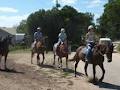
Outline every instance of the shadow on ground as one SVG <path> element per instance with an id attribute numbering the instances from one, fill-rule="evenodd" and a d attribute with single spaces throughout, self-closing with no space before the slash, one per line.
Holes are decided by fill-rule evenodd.
<path id="1" fill-rule="evenodd" d="M 5 69 L 0 69 L 1 72 L 14 73 L 24 74 L 24 72 L 20 72 L 13 69 L 7 69 L 9 68 Z"/>
<path id="2" fill-rule="evenodd" d="M 101 88 L 112 89 L 116 90 L 120 90 L 120 85 L 111 84 L 106 82 L 100 82 L 96 85 L 99 86 Z"/>

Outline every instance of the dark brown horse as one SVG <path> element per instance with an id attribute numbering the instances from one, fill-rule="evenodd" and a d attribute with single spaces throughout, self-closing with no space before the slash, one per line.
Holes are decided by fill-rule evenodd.
<path id="1" fill-rule="evenodd" d="M 37 64 L 40 65 L 40 56 L 39 55 L 41 54 L 43 58 L 43 60 L 41 64 L 45 63 L 44 62 L 45 57 L 44 53 L 45 51 L 45 47 L 42 41 L 37 41 L 35 45 L 35 48 L 32 49 L 31 54 L 31 64 L 33 64 L 33 57 L 36 52 L 37 54 Z"/>
<path id="2" fill-rule="evenodd" d="M 88 63 L 88 62 L 85 62 L 85 58 L 85 53 L 83 53 L 83 52 L 85 48 L 85 46 L 80 46 L 77 50 L 75 55 L 73 59 L 70 60 L 72 61 L 76 61 L 75 66 L 75 78 L 76 76 L 76 69 L 79 62 L 81 60 L 86 63 L 85 64 L 85 67 L 84 68 L 86 76 L 88 76 L 87 71 L 88 64 L 93 64 L 93 73 L 94 77 L 93 80 L 95 81 L 96 67 L 96 65 L 99 65 L 102 70 L 103 74 L 101 78 L 98 80 L 101 81 L 104 79 L 105 71 L 103 63 L 104 61 L 104 54 L 106 54 L 108 61 L 109 62 L 113 61 L 112 60 L 112 55 L 114 46 L 113 45 L 113 44 L 108 45 L 98 44 L 100 45 L 96 45 L 93 50 L 93 54 L 91 62 Z"/>
<path id="3" fill-rule="evenodd" d="M 57 55 L 58 57 L 59 68 L 60 66 L 62 69 L 62 58 L 64 58 L 65 56 L 66 60 L 66 68 L 68 68 L 68 52 L 67 47 L 64 43 L 62 44 L 61 44 L 57 46 L 55 45 L 57 45 L 56 43 L 53 47 L 54 59 L 53 65 L 55 65 L 55 60 Z"/>
<path id="4" fill-rule="evenodd" d="M 7 69 L 6 64 L 8 54 L 9 50 L 9 46 L 10 44 L 13 45 L 12 38 L 13 37 L 7 36 L 7 37 L 0 41 L 0 63 L 3 56 L 5 57 L 4 65 L 5 69 Z"/>

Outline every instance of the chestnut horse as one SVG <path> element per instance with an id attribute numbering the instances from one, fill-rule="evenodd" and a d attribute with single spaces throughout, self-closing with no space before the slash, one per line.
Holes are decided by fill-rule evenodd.
<path id="1" fill-rule="evenodd" d="M 63 68 L 62 67 L 62 58 L 65 57 L 66 59 L 66 68 L 68 68 L 68 53 L 67 44 L 66 46 L 64 42 L 63 44 L 61 44 L 57 46 L 57 45 L 56 43 L 53 47 L 54 59 L 53 65 L 55 65 L 55 60 L 57 55 L 58 57 L 58 59 L 59 67 Z"/>
<path id="2" fill-rule="evenodd" d="M 85 61 L 85 56 L 84 49 L 87 47 L 83 46 L 80 46 L 76 51 L 76 53 L 73 59 L 69 60 L 72 61 L 76 61 L 75 66 L 75 78 L 76 76 L 76 69 L 79 62 L 81 60 L 86 63 L 85 64 L 85 67 L 84 68 L 86 76 L 88 76 L 87 71 L 88 64 L 92 64 L 93 66 L 93 73 L 94 77 L 93 80 L 95 81 L 96 67 L 96 65 L 99 65 L 102 70 L 103 74 L 101 78 L 98 80 L 102 82 L 103 78 L 104 80 L 105 71 L 103 63 L 104 61 L 104 54 L 106 54 L 108 61 L 108 62 L 112 62 L 112 57 L 113 49 L 114 47 L 112 43 L 110 45 L 106 45 L 102 44 L 95 45 L 94 49 L 93 50 L 93 54 L 91 62 L 86 62 Z"/>
<path id="3" fill-rule="evenodd" d="M 41 54 L 43 58 L 43 60 L 41 64 L 45 63 L 44 62 L 45 57 L 44 54 L 45 50 L 45 46 L 44 46 L 43 42 L 39 41 L 37 41 L 35 45 L 35 48 L 32 48 L 31 55 L 31 64 L 33 64 L 33 57 L 36 52 L 37 54 L 37 64 L 40 65 L 40 56 L 39 55 Z"/>

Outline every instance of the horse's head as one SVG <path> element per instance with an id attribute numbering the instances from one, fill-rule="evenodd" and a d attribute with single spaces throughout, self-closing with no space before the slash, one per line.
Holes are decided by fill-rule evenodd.
<path id="1" fill-rule="evenodd" d="M 112 61 L 112 55 L 114 47 L 112 43 L 108 45 L 103 44 L 99 44 L 95 47 L 98 53 L 99 50 L 99 54 L 103 56 L 105 53 L 109 63 L 110 62 Z"/>
<path id="2" fill-rule="evenodd" d="M 112 55 L 114 47 L 112 43 L 108 45 L 107 46 L 106 50 L 106 54 L 108 61 L 108 62 L 112 62 Z"/>

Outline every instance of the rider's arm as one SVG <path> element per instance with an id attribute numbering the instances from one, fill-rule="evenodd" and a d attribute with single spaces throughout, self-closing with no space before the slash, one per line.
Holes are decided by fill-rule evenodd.
<path id="1" fill-rule="evenodd" d="M 35 32 L 34 35 L 34 40 L 38 39 L 37 38 L 37 32 Z"/>
<path id="2" fill-rule="evenodd" d="M 85 37 L 85 41 L 88 42 L 88 38 L 89 34 L 87 33 Z"/>

